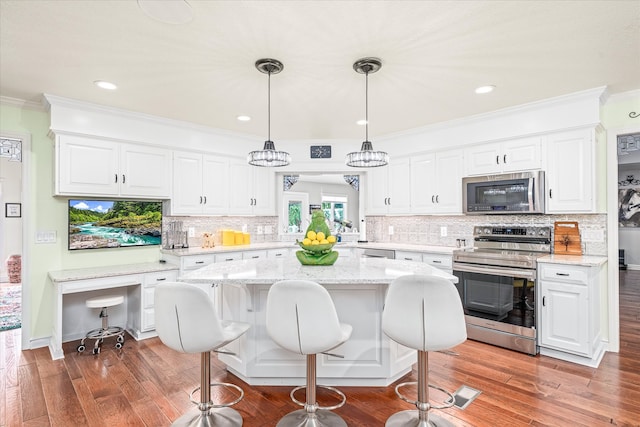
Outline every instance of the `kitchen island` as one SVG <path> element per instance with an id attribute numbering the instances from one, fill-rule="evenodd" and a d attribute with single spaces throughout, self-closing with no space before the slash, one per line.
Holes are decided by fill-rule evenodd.
<path id="1" fill-rule="evenodd" d="M 456 283 L 456 277 L 424 263 L 378 258 L 339 258 L 333 266 L 304 266 L 292 255 L 283 259 L 242 260 L 210 265 L 183 275 L 178 280 L 218 289 L 215 299 L 221 318 L 251 323 L 251 327 L 246 334 L 226 347 L 233 355 L 219 353 L 219 359 L 225 363 L 230 371 L 251 385 L 304 385 L 306 370 L 304 356 L 292 353 L 281 348 L 270 339 L 266 330 L 266 300 L 270 286 L 279 280 L 292 279 L 312 280 L 326 287 L 334 302 L 340 321 L 354 326 L 350 340 L 330 352 L 341 356 L 319 355 L 317 369 L 318 383 L 326 385 L 386 386 L 407 373 L 415 361 L 415 352 L 392 341 L 382 333 L 381 316 L 388 285 L 397 277 L 410 274 L 438 275 Z"/>

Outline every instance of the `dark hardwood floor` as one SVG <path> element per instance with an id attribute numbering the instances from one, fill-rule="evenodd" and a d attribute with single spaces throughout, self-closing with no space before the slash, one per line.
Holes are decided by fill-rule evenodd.
<path id="1" fill-rule="evenodd" d="M 640 426 L 640 271 L 621 272 L 620 297 L 621 348 L 619 353 L 607 353 L 598 370 L 542 356 L 533 357 L 469 340 L 453 350 L 458 354 L 433 353 L 429 361 L 431 382 L 452 391 L 464 384 L 483 392 L 464 410 L 452 408 L 438 412 L 459 426 Z M 137 342 L 130 338 L 121 352 L 107 346 L 97 358 L 87 352 L 77 355 L 74 342 L 65 344 L 65 360 L 52 361 L 47 348 L 20 351 L 20 331 L 0 332 L 0 426 L 165 426 L 192 407 L 187 395 L 199 384 L 199 355 L 184 355 L 168 349 L 157 338 Z M 226 372 L 223 365 L 214 358 L 212 373 L 214 380 L 233 382 L 244 388 L 246 396 L 235 408 L 242 414 L 245 426 L 274 426 L 279 418 L 298 407 L 289 400 L 290 387 L 251 387 Z M 347 396 L 347 404 L 336 411 L 352 426 L 383 426 L 386 419 L 396 411 L 414 408 L 395 397 L 393 386 L 376 388 L 362 387 L 340 387 Z M 400 380 L 416 379 L 414 371 Z M 320 395 L 320 401 L 329 403 L 330 396 Z"/>

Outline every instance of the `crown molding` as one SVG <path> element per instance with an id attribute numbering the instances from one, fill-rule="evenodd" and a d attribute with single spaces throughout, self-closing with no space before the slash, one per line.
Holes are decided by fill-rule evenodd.
<path id="1" fill-rule="evenodd" d="M 29 101 L 17 98 L 10 97 L 4 96 L 0 96 L 0 105 L 5 105 L 10 106 L 42 112 L 46 112 L 48 110 L 46 106 L 41 102 Z"/>

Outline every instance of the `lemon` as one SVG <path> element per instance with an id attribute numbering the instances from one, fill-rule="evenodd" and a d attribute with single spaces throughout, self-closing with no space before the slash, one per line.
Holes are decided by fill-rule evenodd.
<path id="1" fill-rule="evenodd" d="M 311 243 L 311 245 L 318 245 L 321 243 L 317 240 L 312 240 Z"/>
<path id="2" fill-rule="evenodd" d="M 302 243 L 304 244 L 302 245 L 309 245 L 311 244 L 311 240 L 308 238 L 304 238 Z"/>
<path id="3" fill-rule="evenodd" d="M 326 238 L 326 239 L 328 242 L 329 243 L 335 243 L 336 241 L 336 237 L 332 235 L 331 235 Z"/>
<path id="4" fill-rule="evenodd" d="M 326 239 L 322 239 L 321 241 L 320 239 L 320 244 L 327 244 L 330 242 Z"/>
<path id="5" fill-rule="evenodd" d="M 324 238 L 325 240 L 325 234 L 321 231 L 316 233 L 316 239 L 322 241 Z"/>
<path id="6" fill-rule="evenodd" d="M 307 233 L 307 238 L 311 240 L 312 241 L 316 239 L 317 237 L 316 232 L 312 230 L 309 230 Z"/>

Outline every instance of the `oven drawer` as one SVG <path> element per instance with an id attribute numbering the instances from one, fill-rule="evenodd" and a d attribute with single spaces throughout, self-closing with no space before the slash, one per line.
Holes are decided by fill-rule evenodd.
<path id="1" fill-rule="evenodd" d="M 540 279 L 544 280 L 555 281 L 567 283 L 588 285 L 588 273 L 583 269 L 564 265 L 544 264 L 539 264 Z"/>

